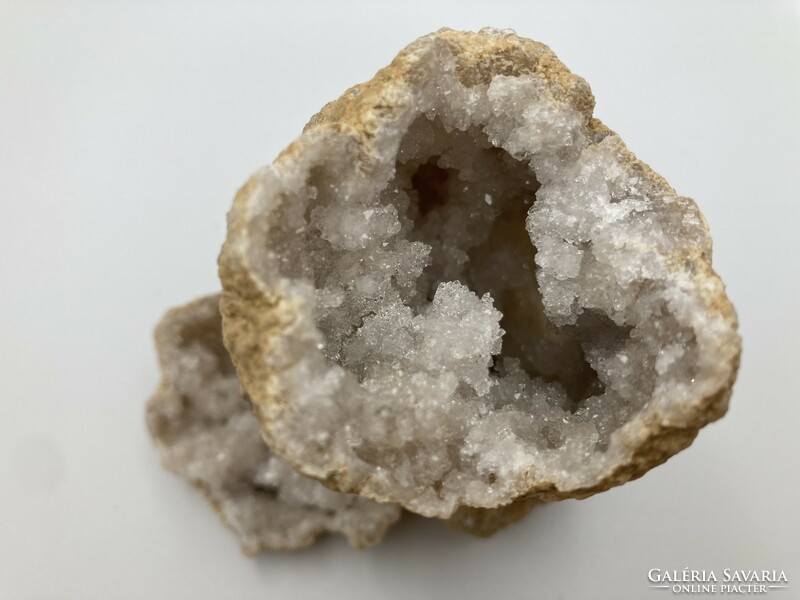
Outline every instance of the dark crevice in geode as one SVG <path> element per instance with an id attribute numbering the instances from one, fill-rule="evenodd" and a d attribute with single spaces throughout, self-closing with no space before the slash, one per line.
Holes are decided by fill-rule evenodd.
<path id="1" fill-rule="evenodd" d="M 418 198 L 417 208 L 421 216 L 425 216 L 433 209 L 445 205 L 448 199 L 448 185 L 452 176 L 457 176 L 457 170 L 440 168 L 437 163 L 438 157 L 434 156 L 417 168 L 411 179 L 413 189 L 417 192 Z"/>
<path id="2" fill-rule="evenodd" d="M 487 168 L 480 176 L 486 181 L 498 180 L 499 195 L 478 193 L 472 190 L 471 183 L 461 178 L 461 169 L 441 166 L 442 157 L 437 154 L 396 164 L 396 171 L 410 173 L 411 188 L 405 190 L 413 200 L 408 214 L 415 224 L 411 236 L 434 247 L 432 254 L 433 263 L 426 270 L 436 269 L 436 247 L 456 240 L 442 240 L 446 233 L 437 226 L 426 226 L 432 218 L 442 223 L 453 218 L 449 213 L 453 203 L 468 204 L 478 210 L 492 210 L 494 215 L 480 242 L 472 245 L 468 242 L 459 246 L 466 260 L 455 276 L 430 279 L 422 296 L 430 302 L 439 282 L 456 279 L 481 296 L 488 291 L 503 316 L 500 323 L 505 332 L 501 352 L 496 358 L 491 372 L 503 374 L 496 366 L 506 357 L 519 359 L 521 368 L 531 377 L 560 383 L 567 393 L 568 406 L 561 407 L 574 413 L 586 398 L 604 393 L 604 386 L 585 358 L 578 328 L 556 328 L 546 318 L 536 278 L 535 248 L 525 227 L 526 217 L 540 185 L 527 165 L 515 160 L 503 150 L 485 143 L 485 133 L 472 133 L 484 143 L 483 147 L 474 142 L 472 152 L 481 154 L 477 163 Z M 439 135 L 451 135 L 453 144 L 468 143 L 464 132 L 446 133 L 437 118 L 432 123 Z M 457 241 L 474 239 L 475 235 L 459 235 Z M 498 272 L 511 274 L 504 282 L 497 277 Z M 462 224 L 466 231 L 472 226 L 468 220 Z"/>

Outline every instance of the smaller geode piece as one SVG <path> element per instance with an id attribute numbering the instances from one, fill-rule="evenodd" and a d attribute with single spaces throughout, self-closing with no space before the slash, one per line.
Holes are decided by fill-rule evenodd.
<path id="1" fill-rule="evenodd" d="M 213 505 L 222 520 L 237 536 L 244 554 L 254 554 L 265 549 L 292 550 L 308 546 L 324 532 L 341 532 L 356 548 L 376 544 L 400 515 L 400 507 L 333 491 L 314 480 L 297 473 L 283 460 L 272 453 L 261 438 L 258 423 L 242 395 L 233 366 L 222 342 L 218 295 L 211 295 L 168 311 L 157 327 L 155 337 L 163 381 L 148 403 L 147 412 L 148 427 L 159 448 L 165 467 L 193 482 Z"/>

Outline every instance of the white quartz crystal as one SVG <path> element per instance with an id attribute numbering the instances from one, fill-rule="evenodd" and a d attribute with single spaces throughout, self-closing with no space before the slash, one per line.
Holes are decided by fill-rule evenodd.
<path id="1" fill-rule="evenodd" d="M 332 491 L 313 479 L 300 475 L 283 460 L 271 452 L 261 438 L 257 420 L 251 412 L 249 403 L 242 397 L 233 367 L 222 343 L 218 296 L 209 296 L 167 313 L 157 328 L 156 338 L 164 380 L 148 403 L 147 418 L 150 430 L 159 447 L 165 466 L 194 483 L 213 504 L 223 521 L 235 532 L 245 553 L 252 554 L 265 549 L 294 549 L 306 546 L 324 532 L 342 532 L 353 545 L 361 547 L 377 543 L 399 516 L 400 510 L 396 505 L 378 503 L 353 495 Z"/>
<path id="2" fill-rule="evenodd" d="M 420 514 L 448 518 L 460 507 L 498 508 L 524 496 L 545 499 L 585 496 L 636 477 L 690 443 L 700 426 L 724 413 L 738 361 L 739 345 L 735 316 L 710 265 L 710 241 L 704 219 L 691 199 L 681 197 L 626 149 L 619 137 L 590 116 L 594 100 L 585 82 L 567 71 L 545 46 L 494 29 L 476 34 L 443 31 L 415 42 L 371 82 L 351 90 L 313 119 L 302 136 L 272 165 L 257 173 L 240 193 L 230 215 L 228 239 L 220 260 L 226 341 L 272 447 L 302 472 L 372 498 L 395 501 Z"/>

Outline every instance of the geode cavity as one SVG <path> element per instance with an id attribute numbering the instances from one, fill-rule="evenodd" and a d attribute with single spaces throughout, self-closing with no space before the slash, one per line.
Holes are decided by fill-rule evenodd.
<path id="1" fill-rule="evenodd" d="M 594 100 L 587 83 L 567 70 L 546 46 L 501 30 L 466 33 L 443 30 L 412 43 L 370 81 L 354 87 L 312 119 L 301 136 L 239 191 L 229 218 L 228 236 L 219 261 L 225 341 L 271 448 L 300 471 L 339 490 L 399 504 L 422 515 L 450 518 L 476 510 L 590 495 L 639 476 L 690 444 L 700 428 L 725 413 L 741 348 L 735 313 L 711 264 L 711 242 L 705 221 L 692 199 L 681 196 L 626 148 L 620 138 L 592 116 Z"/>

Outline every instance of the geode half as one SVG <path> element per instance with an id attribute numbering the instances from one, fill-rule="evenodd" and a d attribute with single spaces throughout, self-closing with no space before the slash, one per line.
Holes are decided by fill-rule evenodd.
<path id="1" fill-rule="evenodd" d="M 619 137 L 592 116 L 594 100 L 587 82 L 569 72 L 546 46 L 506 31 L 456 32 L 445 29 L 414 42 L 369 82 L 352 88 L 312 118 L 301 136 L 239 191 L 229 216 L 228 236 L 219 260 L 225 341 L 271 448 L 299 470 L 338 490 L 398 503 L 417 513 L 469 523 L 484 509 L 589 495 L 636 478 L 690 444 L 701 427 L 725 414 L 741 350 L 735 313 L 712 266 L 708 227 L 692 199 L 682 197 L 627 149 Z"/>
<path id="2" fill-rule="evenodd" d="M 378 503 L 353 495 L 334 492 L 317 481 L 296 473 L 284 460 L 272 453 L 262 440 L 257 421 L 241 394 L 233 366 L 223 345 L 218 295 L 212 295 L 171 310 L 163 317 L 156 330 L 156 341 L 163 377 L 160 387 L 148 402 L 147 420 L 150 431 L 157 443 L 165 466 L 188 479 L 199 488 L 215 508 L 222 521 L 236 533 L 245 554 L 253 554 L 265 549 L 293 550 L 309 545 L 323 532 L 342 532 L 353 546 L 364 547 L 377 543 L 400 515 L 399 506 Z"/>

